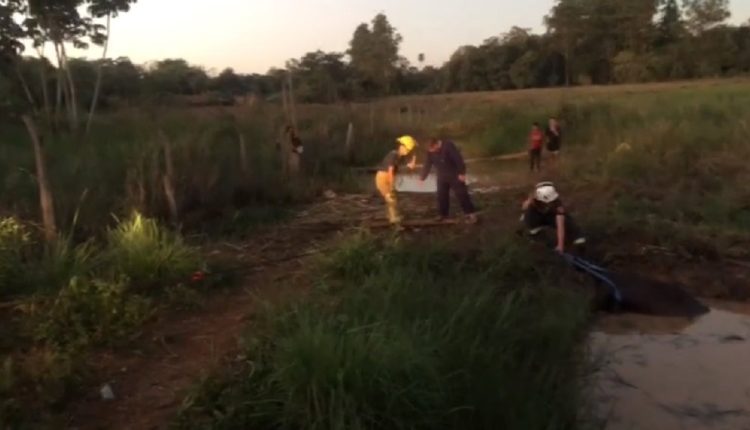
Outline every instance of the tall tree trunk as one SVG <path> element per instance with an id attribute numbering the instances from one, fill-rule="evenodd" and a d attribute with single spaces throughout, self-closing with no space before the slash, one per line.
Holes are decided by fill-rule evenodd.
<path id="1" fill-rule="evenodd" d="M 60 51 L 57 43 L 53 41 L 57 61 L 56 80 L 56 98 L 55 117 L 56 121 L 59 119 L 62 108 L 63 98 L 64 94 L 63 85 L 63 74 Z M 67 104 L 67 99 L 65 101 Z"/>
<path id="2" fill-rule="evenodd" d="M 43 149 L 36 126 L 32 118 L 27 115 L 23 115 L 22 119 L 26 127 L 30 137 L 34 152 L 36 168 L 36 172 L 40 201 L 45 238 L 49 242 L 53 241 L 56 237 L 57 233 L 55 219 L 53 196 L 48 182 Z"/>
<path id="3" fill-rule="evenodd" d="M 573 70 L 572 63 L 572 58 L 571 51 L 573 50 L 568 47 L 565 58 L 565 74 L 566 86 L 571 86 L 572 82 L 572 74 Z"/>
<path id="4" fill-rule="evenodd" d="M 61 43 L 61 48 L 62 58 L 64 66 L 64 71 L 67 83 L 69 87 L 70 101 L 71 113 L 72 127 L 75 131 L 78 127 L 79 118 L 78 113 L 77 98 L 76 89 L 70 69 L 64 43 Z"/>
<path id="5" fill-rule="evenodd" d="M 16 74 L 21 84 L 23 89 L 31 108 L 35 115 L 37 114 L 37 108 L 36 103 L 27 82 L 20 69 L 19 63 L 15 60 L 14 69 Z"/>
<path id="6" fill-rule="evenodd" d="M 38 53 L 40 61 L 40 68 L 39 68 L 43 101 L 44 110 L 46 121 L 49 123 L 51 119 L 50 117 L 51 113 L 49 97 L 47 85 L 46 64 L 47 59 L 44 53 L 44 46 L 38 48 Z"/>
<path id="7" fill-rule="evenodd" d="M 98 65 L 96 83 L 86 126 L 86 132 L 88 135 L 92 123 L 99 97 L 102 79 L 104 61 L 106 60 L 111 30 L 111 14 L 108 14 L 106 28 L 107 28 L 106 37 L 104 44 L 102 58 Z"/>
<path id="8" fill-rule="evenodd" d="M 350 164 L 353 160 L 354 156 L 353 145 L 354 147 L 354 124 L 350 121 L 348 125 L 346 139 L 345 147 L 347 160 Z"/>
<path id="9" fill-rule="evenodd" d="M 178 207 L 174 182 L 174 165 L 173 161 L 171 143 L 167 135 L 163 132 L 161 132 L 165 166 L 165 172 L 162 177 L 163 185 L 171 217 L 173 222 L 177 223 L 179 219 Z"/>
<path id="10" fill-rule="evenodd" d="M 298 131 L 296 114 L 294 93 L 293 84 L 292 74 L 290 70 L 288 70 L 287 73 L 288 88 L 289 90 L 288 94 L 291 123 L 296 133 Z"/>
<path id="11" fill-rule="evenodd" d="M 375 110 L 374 103 L 370 102 L 370 114 L 369 118 L 370 126 L 370 135 L 374 137 L 375 131 Z"/>
<path id="12" fill-rule="evenodd" d="M 289 109 L 288 93 L 286 84 L 282 79 L 282 103 L 283 111 L 285 119 L 285 125 L 291 125 L 291 117 Z"/>
<path id="13" fill-rule="evenodd" d="M 238 137 L 239 151 L 240 160 L 241 166 L 241 170 L 246 180 L 249 173 L 248 155 L 247 152 L 246 141 L 243 133 L 238 129 L 236 131 Z"/>

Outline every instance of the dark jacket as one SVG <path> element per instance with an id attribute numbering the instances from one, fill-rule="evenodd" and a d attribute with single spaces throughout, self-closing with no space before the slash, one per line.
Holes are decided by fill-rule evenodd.
<path id="1" fill-rule="evenodd" d="M 447 140 L 443 140 L 440 149 L 435 152 L 428 152 L 421 176 L 423 180 L 428 177 L 433 166 L 437 169 L 438 180 L 443 181 L 450 181 L 454 180 L 460 175 L 466 175 L 466 166 L 462 155 L 454 143 Z"/>

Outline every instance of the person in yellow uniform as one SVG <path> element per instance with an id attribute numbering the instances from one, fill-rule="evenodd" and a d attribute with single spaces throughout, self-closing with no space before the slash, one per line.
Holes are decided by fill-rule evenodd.
<path id="1" fill-rule="evenodd" d="M 402 136 L 396 140 L 397 144 L 397 148 L 389 152 L 378 167 L 377 173 L 375 177 L 375 182 L 377 189 L 382 196 L 386 204 L 388 220 L 393 225 L 398 226 L 402 223 L 402 218 L 398 208 L 398 202 L 395 187 L 395 178 L 398 172 L 399 166 L 407 156 L 413 153 L 418 145 L 416 140 L 410 136 Z M 412 169 L 416 166 L 416 154 L 414 154 L 408 166 Z"/>

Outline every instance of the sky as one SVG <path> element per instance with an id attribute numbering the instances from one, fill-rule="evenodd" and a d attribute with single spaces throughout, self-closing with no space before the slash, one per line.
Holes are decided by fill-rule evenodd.
<path id="1" fill-rule="evenodd" d="M 480 43 L 487 38 L 504 33 L 515 25 L 540 32 L 544 30 L 543 18 L 550 10 L 554 0 L 138 0 L 131 10 L 113 20 L 109 57 L 128 56 L 137 64 L 168 58 L 182 58 L 216 73 L 229 66 L 242 73 L 265 73 L 270 67 L 282 67 L 288 59 L 300 57 L 308 52 L 318 50 L 344 52 L 356 26 L 363 22 L 369 22 L 377 13 L 384 12 L 403 37 L 402 54 L 413 63 L 417 63 L 418 53 L 425 53 L 427 64 L 442 65 L 459 46 Z M 746 22 L 750 16 L 750 0 L 732 0 L 732 23 Z M 77 54 L 94 58 L 101 54 L 100 47 L 92 47 L 88 52 Z"/>

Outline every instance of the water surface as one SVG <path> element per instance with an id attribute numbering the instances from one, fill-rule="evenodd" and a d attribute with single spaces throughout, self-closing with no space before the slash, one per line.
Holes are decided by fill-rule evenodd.
<path id="1" fill-rule="evenodd" d="M 673 430 L 725 429 L 730 430 L 750 430 L 750 315 L 714 309 L 708 314 L 693 322 L 673 319 L 640 319 L 632 317 L 618 330 L 613 330 L 613 324 L 605 324 L 606 331 L 595 331 L 590 338 L 593 355 L 601 360 L 600 367 L 595 376 L 595 399 L 598 419 L 605 422 L 606 430 Z"/>

